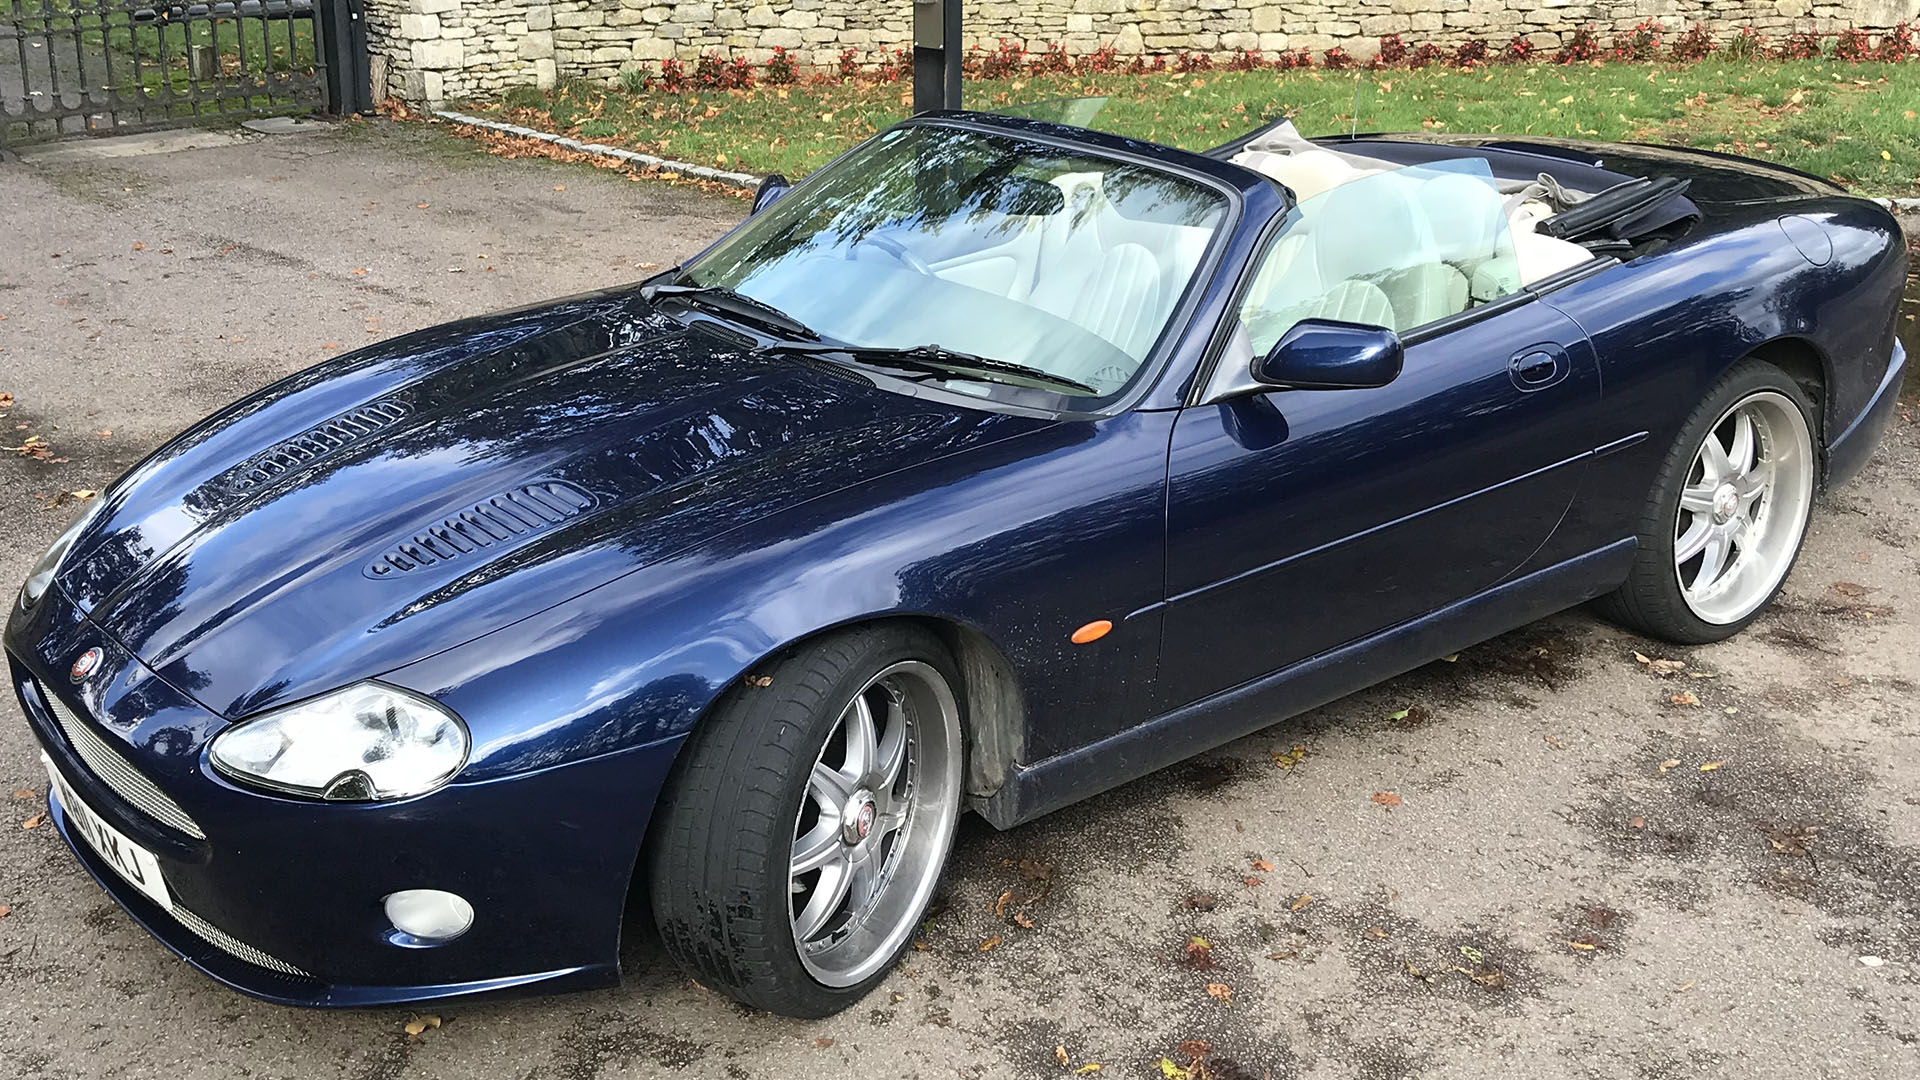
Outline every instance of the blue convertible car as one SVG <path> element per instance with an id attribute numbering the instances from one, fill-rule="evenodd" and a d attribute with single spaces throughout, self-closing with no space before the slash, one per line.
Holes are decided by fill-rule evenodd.
<path id="1" fill-rule="evenodd" d="M 1794 564 L 1817 494 L 1859 470 L 1890 418 L 1906 361 L 1893 328 L 1906 255 L 1889 213 L 1800 172 L 1698 151 L 1518 139 L 1367 136 L 1308 141 L 1282 123 L 1203 155 L 1029 119 L 953 112 L 885 130 L 791 190 L 769 184 L 746 221 L 694 260 L 640 283 L 408 334 L 294 375 L 197 424 L 113 484 L 32 571 L 6 628 L 9 671 L 51 775 L 59 827 L 87 869 L 143 926 L 217 980 L 281 1003 L 351 1005 L 612 983 L 628 897 L 644 901 L 671 956 L 699 981 L 766 1010 L 816 1017 L 849 1006 L 884 978 L 927 908 L 962 811 L 1007 828 L 1551 612 L 1594 599 L 1605 616 L 1671 642 L 1713 642 L 1753 621 Z"/>

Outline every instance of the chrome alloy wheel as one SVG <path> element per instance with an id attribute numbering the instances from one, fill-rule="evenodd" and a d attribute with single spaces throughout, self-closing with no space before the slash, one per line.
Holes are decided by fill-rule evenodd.
<path id="1" fill-rule="evenodd" d="M 1761 391 L 1737 401 L 1713 425 L 1695 456 L 1682 491 L 1675 526 L 1674 563 L 1681 595 L 1692 613 L 1705 622 L 1722 625 L 1739 622 L 1770 598 L 1795 559 L 1811 507 L 1816 467 L 1810 429 L 1799 407 L 1781 392 Z"/>
<path id="2" fill-rule="evenodd" d="M 892 960 L 930 901 L 958 817 L 961 770 L 959 718 L 955 699 L 944 677 L 929 664 L 908 660 L 891 665 L 869 679 L 844 707 L 815 762 L 797 815 L 790 861 L 790 910 L 793 938 L 806 971 L 823 985 L 842 987 L 862 982 Z"/>

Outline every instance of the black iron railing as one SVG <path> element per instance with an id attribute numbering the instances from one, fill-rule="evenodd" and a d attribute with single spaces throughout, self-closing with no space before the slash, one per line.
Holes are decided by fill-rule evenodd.
<path id="1" fill-rule="evenodd" d="M 0 0 L 0 146 L 71 134 L 101 134 L 196 123 L 212 117 L 356 110 L 364 106 L 350 76 L 357 72 L 364 87 L 364 35 L 350 0 L 227 0 L 174 4 L 142 0 Z M 337 101 L 343 92 L 354 100 Z"/>

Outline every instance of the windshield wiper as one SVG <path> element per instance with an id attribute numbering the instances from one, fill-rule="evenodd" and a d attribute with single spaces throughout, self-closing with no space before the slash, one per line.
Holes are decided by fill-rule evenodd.
<path id="1" fill-rule="evenodd" d="M 1084 383 L 1034 367 L 949 349 L 933 344 L 904 347 L 879 347 L 840 345 L 821 342 L 773 342 L 761 347 L 760 351 L 802 355 L 840 355 L 881 366 L 937 374 L 968 371 L 1008 375 L 1056 385 L 1098 396 L 1100 391 Z"/>
<path id="2" fill-rule="evenodd" d="M 817 340 L 820 335 L 804 324 L 776 307 L 727 287 L 663 283 L 642 290 L 648 300 L 658 297 L 675 297 L 750 320 L 760 325 L 783 332 Z"/>

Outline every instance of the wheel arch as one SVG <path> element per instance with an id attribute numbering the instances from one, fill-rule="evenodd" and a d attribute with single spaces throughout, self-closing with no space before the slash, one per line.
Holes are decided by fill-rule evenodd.
<path id="1" fill-rule="evenodd" d="M 1824 434 L 1829 428 L 1830 395 L 1828 391 L 1833 379 L 1832 360 L 1810 339 L 1793 334 L 1771 339 L 1751 349 L 1744 358 L 1759 359 L 1779 368 L 1790 376 L 1814 406 L 1815 445 L 1824 450 Z"/>

